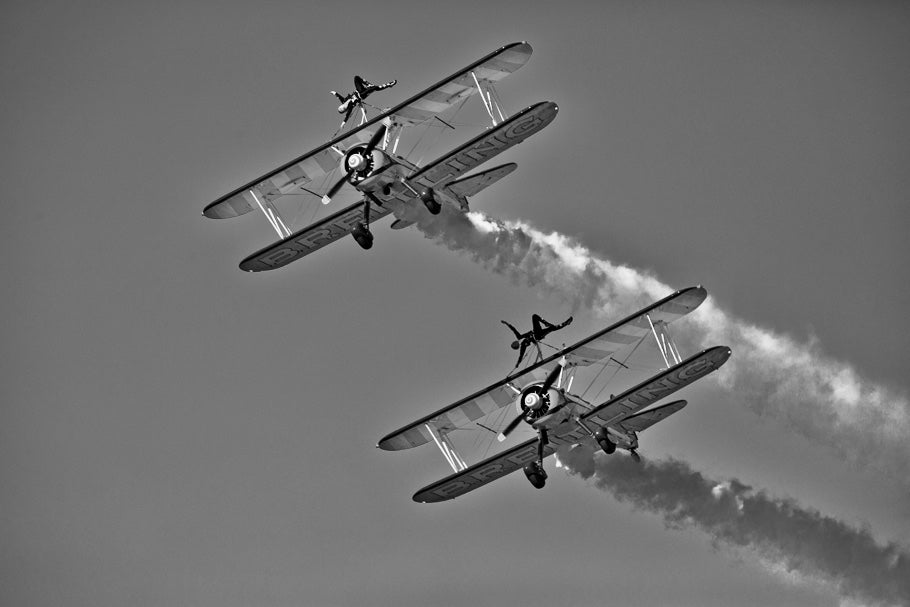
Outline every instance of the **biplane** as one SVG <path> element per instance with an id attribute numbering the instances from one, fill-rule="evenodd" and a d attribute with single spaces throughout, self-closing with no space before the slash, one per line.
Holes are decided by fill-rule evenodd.
<path id="1" fill-rule="evenodd" d="M 560 449 L 585 444 L 611 454 L 618 448 L 626 450 L 637 460 L 638 434 L 686 406 L 686 401 L 680 400 L 654 406 L 657 402 L 716 370 L 725 363 L 731 354 L 730 348 L 723 346 L 712 347 L 683 360 L 669 330 L 669 324 L 697 308 L 707 296 L 705 288 L 698 286 L 679 291 L 584 339 L 475 393 L 389 434 L 379 441 L 378 448 L 391 451 L 408 449 L 434 442 L 455 473 L 418 491 L 412 498 L 419 503 L 440 502 L 458 497 L 521 468 L 534 487 L 542 489 L 548 476 L 543 466 L 543 459 Z M 653 336 L 665 366 L 662 371 L 629 389 L 600 403 L 587 401 L 578 391 L 572 392 L 577 373 L 585 369 L 599 369 L 598 375 L 611 366 L 617 369 L 627 366 L 624 361 L 644 342 Z M 449 436 L 458 431 L 478 428 L 497 433 L 489 419 L 498 417 L 501 428 L 497 437 L 501 443 L 522 423 L 537 431 L 537 436 L 469 466 Z M 503 413 L 509 405 L 515 407 L 517 415 L 506 423 Z"/>
<path id="2" fill-rule="evenodd" d="M 373 239 L 370 224 L 391 214 L 397 218 L 391 226 L 395 230 L 414 224 L 416 211 L 438 214 L 444 204 L 463 212 L 468 212 L 468 199 L 513 171 L 517 165 L 510 163 L 469 175 L 470 171 L 543 129 L 555 118 L 559 107 L 553 102 L 539 102 L 507 117 L 494 85 L 526 64 L 533 50 L 526 41 L 506 45 L 408 99 L 368 120 L 364 109 L 362 122 L 318 147 L 222 197 L 205 207 L 203 216 L 218 219 L 235 217 L 259 209 L 277 233 L 280 240 L 248 256 L 239 264 L 242 270 L 257 272 L 279 268 L 349 234 L 364 250 L 372 247 Z M 448 110 L 457 111 L 475 92 L 481 99 L 491 125 L 467 142 L 425 165 L 408 153 L 398 153 L 403 134 L 433 128 L 444 130 L 457 128 L 442 116 Z M 307 196 L 313 201 L 331 202 L 345 186 L 352 186 L 361 199 L 292 233 L 279 207 L 292 197 Z"/>

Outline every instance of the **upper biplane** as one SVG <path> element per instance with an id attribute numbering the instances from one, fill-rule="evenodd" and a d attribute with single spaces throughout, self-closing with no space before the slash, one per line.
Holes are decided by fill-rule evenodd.
<path id="1" fill-rule="evenodd" d="M 705 289 L 699 286 L 679 291 L 600 331 L 447 407 L 441 409 L 382 438 L 377 446 L 385 450 L 404 450 L 434 441 L 455 473 L 420 490 L 413 497 L 414 501 L 425 503 L 453 499 L 521 468 L 534 487 L 543 488 L 547 477 L 543 467 L 543 459 L 563 448 L 584 444 L 598 447 L 610 455 L 618 448 L 626 449 L 637 459 L 638 433 L 683 408 L 687 401 L 677 401 L 650 407 L 662 399 L 716 370 L 727 361 L 732 351 L 726 346 L 712 347 L 683 360 L 669 332 L 668 324 L 697 308 L 707 296 Z M 598 377 L 608 368 L 621 369 L 632 353 L 650 336 L 654 337 L 666 369 L 633 387 L 600 403 L 590 402 L 572 388 L 579 370 L 599 368 Z M 537 436 L 469 466 L 457 450 L 450 436 L 453 432 L 478 428 L 497 433 L 491 418 L 497 418 L 501 429 L 498 438 L 501 442 L 523 422 L 537 431 Z M 504 408 L 514 404 L 518 415 L 505 424 Z"/>
<path id="2" fill-rule="evenodd" d="M 207 205 L 202 214 L 210 218 L 230 218 L 260 209 L 279 236 L 279 241 L 250 255 L 239 264 L 245 271 L 263 271 L 282 267 L 350 233 L 362 248 L 370 249 L 373 239 L 369 224 L 390 214 L 396 215 L 393 230 L 413 225 L 416 209 L 425 206 L 427 211 L 437 215 L 444 204 L 464 212 L 468 210 L 467 199 L 513 171 L 517 165 L 510 163 L 467 176 L 470 171 L 546 127 L 559 111 L 554 102 L 538 102 L 510 116 L 505 115 L 494 85 L 526 63 L 533 51 L 527 42 L 517 42 L 502 47 L 394 107 L 360 123 L 326 143 Z M 491 124 L 481 134 L 426 165 L 408 158 L 415 148 L 406 154 L 397 152 L 403 134 L 435 128 L 454 129 L 445 111 L 457 111 L 473 95 L 478 92 Z M 290 197 L 304 195 L 327 204 L 347 185 L 353 186 L 362 199 L 293 233 L 277 206 Z"/>

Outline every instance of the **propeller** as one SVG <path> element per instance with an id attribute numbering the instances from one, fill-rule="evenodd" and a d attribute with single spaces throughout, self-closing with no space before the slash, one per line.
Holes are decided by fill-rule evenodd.
<path id="1" fill-rule="evenodd" d="M 350 182 L 351 178 L 360 173 L 364 173 L 363 178 L 372 167 L 371 156 L 373 151 L 385 136 L 386 130 L 386 125 L 382 124 L 376 131 L 363 149 L 357 149 L 355 153 L 346 155 L 344 162 L 346 170 L 345 174 L 338 179 L 326 193 L 322 198 L 322 204 L 329 204 L 332 199 L 346 182 Z"/>
<path id="2" fill-rule="evenodd" d="M 512 431 L 523 421 L 527 421 L 528 414 L 538 409 L 537 405 L 538 401 L 543 401 L 547 393 L 560 376 L 565 364 L 565 358 L 562 358 L 559 362 L 550 372 L 540 386 L 532 386 L 532 389 L 522 393 L 520 405 L 523 408 L 520 414 L 509 422 L 509 423 L 497 437 L 499 442 L 503 442 Z M 525 403 L 530 400 L 531 401 L 526 408 Z M 541 406 L 547 406 L 544 401 Z"/>
<path id="3" fill-rule="evenodd" d="M 504 441 L 507 437 L 519 424 L 523 420 L 525 416 L 525 412 L 522 412 L 516 417 L 509 422 L 509 423 L 498 436 L 497 438 L 499 442 Z"/>

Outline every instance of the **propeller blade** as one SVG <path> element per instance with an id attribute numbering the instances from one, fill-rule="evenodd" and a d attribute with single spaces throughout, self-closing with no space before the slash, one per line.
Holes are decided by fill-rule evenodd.
<path id="1" fill-rule="evenodd" d="M 325 205 L 329 204 L 331 200 L 344 184 L 348 179 L 349 175 L 347 173 L 341 177 L 335 183 L 322 198 L 322 203 Z"/>
<path id="2" fill-rule="evenodd" d="M 559 376 L 563 368 L 561 360 L 559 364 L 554 367 L 546 378 L 541 388 L 541 392 L 545 393 L 550 389 L 555 382 Z"/>
<path id="3" fill-rule="evenodd" d="M 497 440 L 502 443 L 507 437 L 518 425 L 524 418 L 525 413 L 521 413 L 509 423 L 499 435 Z"/>
<path id="4" fill-rule="evenodd" d="M 386 126 L 383 124 L 373 135 L 369 141 L 363 155 L 369 156 L 375 147 L 381 142 L 385 135 L 386 131 Z"/>
<path id="5" fill-rule="evenodd" d="M 385 125 L 381 125 L 373 135 L 362 152 L 362 156 L 368 158 L 374 149 L 383 139 L 387 130 Z M 344 184 L 352 176 L 352 171 L 349 170 L 346 174 L 341 177 L 326 193 L 322 198 L 322 203 L 325 205 L 329 204 L 331 200 Z"/>

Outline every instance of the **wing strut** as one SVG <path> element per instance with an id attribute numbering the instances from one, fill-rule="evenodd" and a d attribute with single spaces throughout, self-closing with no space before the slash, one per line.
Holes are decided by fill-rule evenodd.
<path id="1" fill-rule="evenodd" d="M 504 121 L 505 119 L 498 101 L 499 97 L 495 90 L 491 81 L 485 80 L 486 90 L 481 84 L 474 71 L 471 71 L 471 74 L 477 87 L 479 95 L 492 122 L 492 126 L 497 126 L 498 122 L 493 112 L 494 108 L 499 117 L 499 121 Z"/>
<path id="2" fill-rule="evenodd" d="M 646 314 L 653 335 L 668 369 L 672 366 L 670 360 L 676 365 L 683 361 L 669 331 L 668 324 L 664 320 L 652 321 L 650 314 Z"/>
<path id="3" fill-rule="evenodd" d="M 446 460 L 456 473 L 460 472 L 466 469 L 467 465 L 462 457 L 457 453 L 447 435 L 439 432 L 432 423 L 427 423 L 425 426 L 433 438 L 438 448 L 439 448 Z"/>
<path id="4" fill-rule="evenodd" d="M 261 199 L 254 189 L 250 189 L 249 193 L 269 222 L 276 231 L 281 240 L 291 235 L 291 232 L 282 219 L 276 207 L 264 197 Z"/>

